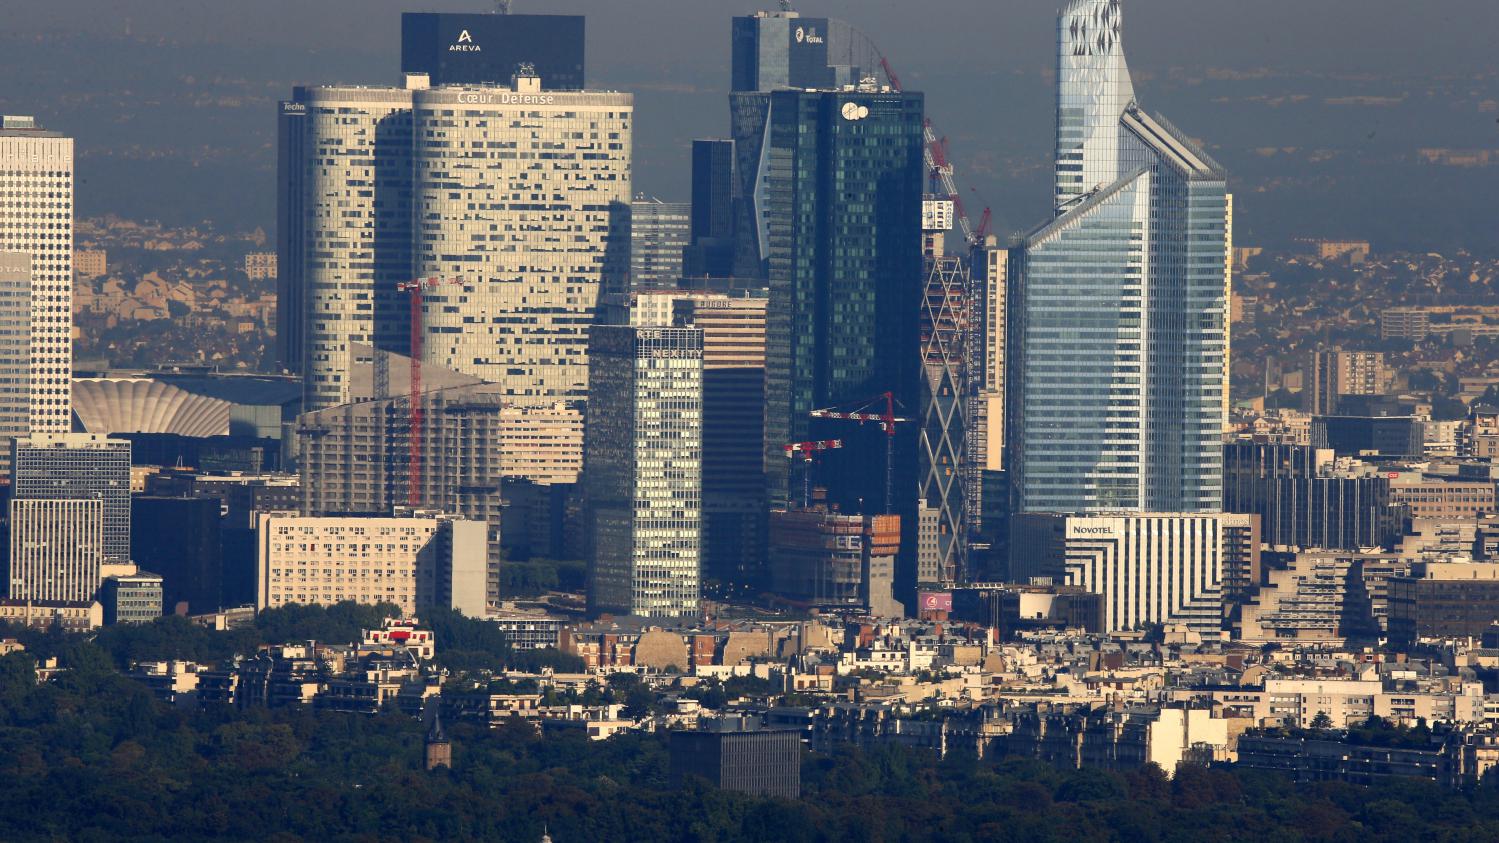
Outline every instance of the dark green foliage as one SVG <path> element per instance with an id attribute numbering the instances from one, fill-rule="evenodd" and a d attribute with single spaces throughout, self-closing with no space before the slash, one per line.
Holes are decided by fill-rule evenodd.
<path id="1" fill-rule="evenodd" d="M 556 840 L 747 841 L 984 841 L 1331 841 L 1351 843 L 1499 840 L 1499 775 L 1463 791 L 1411 779 L 1366 788 L 1333 782 L 1300 785 L 1274 774 L 1183 766 L 1170 779 L 1155 766 L 1129 772 L 1063 771 L 1026 759 L 979 759 L 956 743 L 948 758 L 884 744 L 805 756 L 804 799 L 788 803 L 720 792 L 699 781 L 671 788 L 665 736 L 633 733 L 594 743 L 575 732 L 543 736 L 519 722 L 493 730 L 462 719 L 444 723 L 455 748 L 453 770 L 422 770 L 423 723 L 398 714 L 348 715 L 305 709 L 183 709 L 164 706 L 114 668 L 119 655 L 137 649 L 220 646 L 170 622 L 155 632 L 113 636 L 31 636 L 67 669 L 52 682 L 37 685 L 30 651 L 0 658 L 0 840 L 152 841 L 171 840 L 343 841 L 538 840 L 545 826 Z M 433 618 L 442 640 L 496 660 L 508 655 L 502 641 L 458 618 Z M 617 701 L 643 712 L 656 703 L 638 677 L 624 674 L 576 696 L 583 702 Z M 700 685 L 705 695 L 728 694 L 737 680 Z M 495 679 L 494 690 L 535 691 L 531 685 Z M 334 620 L 304 616 L 302 629 L 325 628 Z M 1364 732 L 1397 731 L 1373 722 Z"/>
<path id="2" fill-rule="evenodd" d="M 550 591 L 581 592 L 586 589 L 586 563 L 578 560 L 555 560 L 537 557 L 527 560 L 507 560 L 501 569 L 503 579 L 502 590 L 506 597 L 534 597 Z"/>
<path id="3" fill-rule="evenodd" d="M 631 734 L 596 743 L 574 734 L 540 736 L 522 724 L 490 730 L 462 720 L 446 724 L 454 745 L 454 769 L 427 773 L 421 767 L 423 724 L 397 714 L 354 716 L 297 709 L 185 711 L 158 705 L 142 688 L 114 673 L 103 649 L 83 641 L 63 656 L 75 668 L 48 685 L 35 685 L 27 652 L 0 657 L 0 770 L 9 784 L 0 791 L 0 839 L 135 840 L 538 840 L 544 825 L 556 840 L 749 841 L 1154 841 L 1307 840 L 1370 843 L 1427 839 L 1499 840 L 1499 787 L 1488 783 L 1467 792 L 1411 781 L 1363 789 L 1336 783 L 1296 785 L 1273 775 L 1184 767 L 1171 780 L 1154 767 L 1127 773 L 1060 771 L 1032 761 L 979 759 L 957 750 L 941 761 L 928 753 L 887 746 L 841 749 L 829 755 L 809 755 L 804 766 L 805 799 L 793 802 L 761 800 L 715 790 L 701 782 L 671 788 L 664 736 Z M 632 696 L 640 684 L 628 677 L 614 680 L 599 694 Z"/>

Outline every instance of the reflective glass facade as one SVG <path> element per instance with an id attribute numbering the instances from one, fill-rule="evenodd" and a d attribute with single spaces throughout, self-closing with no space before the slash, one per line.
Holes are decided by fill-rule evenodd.
<path id="1" fill-rule="evenodd" d="M 598 326 L 593 333 L 590 376 L 591 408 L 586 422 L 584 480 L 590 527 L 589 612 L 668 618 L 696 615 L 700 597 L 702 520 L 703 334 L 699 329 Z"/>
<path id="2" fill-rule="evenodd" d="M 1226 176 L 1221 167 L 1163 119 L 1138 109 L 1121 48 L 1119 0 L 1075 0 L 1060 15 L 1056 218 L 1024 238 L 1011 254 L 1010 446 L 1017 512 L 1211 512 L 1222 508 L 1223 367 L 1227 348 L 1224 271 L 1227 230 Z"/>
<path id="3" fill-rule="evenodd" d="M 772 96 L 765 215 L 769 239 L 770 298 L 767 319 L 767 468 L 772 502 L 787 501 L 789 476 L 782 444 L 815 438 L 809 411 L 894 391 L 907 417 L 919 412 L 921 275 L 920 229 L 923 100 L 921 94 L 777 91 Z M 864 497 L 870 501 L 864 512 L 879 512 L 884 490 L 883 442 L 878 431 L 842 425 L 819 432 L 845 439 L 851 448 L 827 457 L 829 497 L 855 513 Z M 907 425 L 898 438 L 895 490 L 897 510 L 914 504 L 917 486 L 914 425 Z"/>

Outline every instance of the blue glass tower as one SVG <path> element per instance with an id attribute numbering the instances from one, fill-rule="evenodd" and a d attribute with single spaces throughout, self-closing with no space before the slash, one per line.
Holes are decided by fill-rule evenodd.
<path id="1" fill-rule="evenodd" d="M 1072 0 L 1059 15 L 1055 217 L 1019 240 L 1010 257 L 1009 451 L 1016 512 L 1212 512 L 1222 508 L 1223 363 L 1228 348 L 1224 312 L 1227 218 L 1225 170 L 1168 122 L 1139 109 L 1122 49 L 1120 0 Z"/>

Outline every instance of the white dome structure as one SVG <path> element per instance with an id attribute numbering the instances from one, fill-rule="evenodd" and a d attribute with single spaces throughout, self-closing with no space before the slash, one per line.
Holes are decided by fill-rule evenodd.
<path id="1" fill-rule="evenodd" d="M 161 433 L 200 437 L 228 435 L 230 430 L 230 402 L 192 393 L 165 382 L 148 379 L 99 379 L 74 379 L 72 389 L 73 410 L 86 432 L 100 434 Z"/>

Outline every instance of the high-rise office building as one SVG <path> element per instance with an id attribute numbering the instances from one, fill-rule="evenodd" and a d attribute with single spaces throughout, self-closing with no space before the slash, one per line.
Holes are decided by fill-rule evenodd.
<path id="1" fill-rule="evenodd" d="M 9 546 L 8 597 L 15 600 L 52 601 L 91 601 L 102 583 L 104 503 L 101 499 L 17 499 L 9 501 Z"/>
<path id="2" fill-rule="evenodd" d="M 276 361 L 281 370 L 300 375 L 304 362 L 304 332 L 306 328 L 305 238 L 306 128 L 307 104 L 293 99 L 278 103 L 276 265 L 277 314 L 276 321 Z"/>
<path id="3" fill-rule="evenodd" d="M 409 313 L 395 286 L 412 277 L 412 164 L 411 89 L 331 86 L 296 89 L 292 100 L 281 105 L 278 259 L 281 286 L 289 285 L 281 304 L 286 320 L 301 321 L 301 332 L 282 324 L 288 343 L 300 337 L 305 409 L 316 409 L 351 401 L 348 378 L 353 345 L 361 343 L 404 354 L 409 343 Z"/>
<path id="4" fill-rule="evenodd" d="M 72 329 L 74 152 L 74 140 L 55 132 L 44 131 L 31 116 L 0 116 L 0 252 L 21 253 L 30 256 L 30 429 L 34 432 L 65 432 L 71 429 L 70 397 L 72 366 L 71 333 Z"/>
<path id="5" fill-rule="evenodd" d="M 585 86 L 585 18 L 580 15 L 556 15 L 417 12 L 402 14 L 401 72 L 426 74 L 433 85 L 480 85 L 507 84 L 521 63 L 531 65 L 546 88 L 554 90 L 582 90 Z"/>
<path id="6" fill-rule="evenodd" d="M 584 487 L 588 512 L 590 556 L 588 600 L 590 612 L 666 618 L 694 616 L 699 609 L 702 534 L 703 332 L 693 328 L 640 328 L 629 326 L 599 326 L 593 333 L 589 386 L 594 406 L 602 410 L 589 413 L 585 430 Z"/>
<path id="7" fill-rule="evenodd" d="M 767 301 L 764 295 L 731 294 L 681 290 L 637 293 L 631 309 L 631 323 L 639 327 L 656 326 L 692 327 L 701 331 L 703 346 L 702 554 L 704 578 L 724 583 L 763 585 L 765 489 L 762 448 L 764 432 L 765 325 Z"/>
<path id="8" fill-rule="evenodd" d="M 966 451 L 968 352 L 970 273 L 967 258 L 944 254 L 945 236 L 954 218 L 954 203 L 950 198 L 929 196 L 923 200 L 922 224 L 925 280 L 920 315 L 920 337 L 922 366 L 919 449 L 919 493 L 931 515 L 932 525 L 921 534 L 928 537 L 920 551 L 917 577 L 920 584 L 949 585 L 966 576 L 968 526 L 963 469 L 968 461 Z"/>
<path id="9" fill-rule="evenodd" d="M 683 275 L 690 277 L 725 277 L 732 273 L 733 223 L 732 178 L 733 172 L 733 141 L 724 139 L 694 139 L 692 149 L 692 172 L 690 244 L 684 255 Z"/>
<path id="10" fill-rule="evenodd" d="M 1225 171 L 1180 131 L 1138 107 L 1121 45 L 1119 0 L 1071 0 L 1059 17 L 1056 217 L 1024 237 L 1011 255 L 1009 423 L 1007 433 L 1017 512 L 1210 512 L 1221 508 L 1224 325 Z"/>
<path id="11" fill-rule="evenodd" d="M 631 204 L 630 227 L 630 287 L 631 291 L 674 289 L 684 274 L 684 254 L 691 240 L 691 205 L 687 203 L 665 202 L 653 197 L 642 197 L 635 198 Z"/>
<path id="12" fill-rule="evenodd" d="M 883 511 L 886 485 L 885 434 L 874 427 L 828 422 L 815 425 L 808 414 L 815 409 L 866 401 L 887 392 L 893 393 L 900 417 L 913 418 L 919 411 L 921 285 L 920 219 L 923 173 L 922 154 L 923 100 L 921 94 L 855 90 L 832 92 L 774 91 L 767 148 L 773 152 L 764 182 L 769 241 L 770 294 L 767 318 L 766 468 L 772 505 L 783 506 L 796 497 L 782 446 L 787 443 L 834 437 L 845 439 L 847 448 L 827 455 L 822 476 L 830 501 L 850 513 Z M 893 502 L 905 528 L 914 531 L 918 482 L 915 424 L 901 424 L 895 439 Z M 914 585 L 914 570 L 906 570 L 905 581 Z"/>
<path id="13" fill-rule="evenodd" d="M 502 385 L 507 399 L 517 405 L 548 406 L 558 401 L 587 399 L 588 338 L 601 297 L 623 297 L 628 270 L 631 167 L 632 96 L 628 94 L 543 90 L 537 77 L 519 75 L 511 88 L 439 88 L 416 92 L 414 106 L 414 212 L 421 223 L 415 257 L 417 275 L 442 279 L 426 290 L 422 314 L 424 361 Z"/>
<path id="14" fill-rule="evenodd" d="M 10 453 L 9 440 L 27 435 L 30 429 L 31 409 L 31 257 L 20 252 L 0 252 L 0 463 L 7 465 Z"/>
<path id="15" fill-rule="evenodd" d="M 970 275 L 969 342 L 966 386 L 968 393 L 964 495 L 970 531 L 989 531 L 982 515 L 985 511 L 984 472 L 1003 472 L 1005 443 L 1006 323 L 1008 249 L 999 246 L 992 234 L 984 244 L 971 250 L 969 267 Z"/>
<path id="16" fill-rule="evenodd" d="M 803 17 L 795 11 L 783 10 L 733 18 L 730 110 L 735 176 L 733 275 L 746 278 L 767 278 L 770 235 L 765 210 L 765 182 L 771 151 L 765 142 L 772 104 L 770 92 L 782 89 L 816 90 L 839 89 L 874 79 L 876 85 L 890 83 L 881 66 L 879 53 L 864 35 L 841 20 Z"/>
<path id="17" fill-rule="evenodd" d="M 129 442 L 92 434 L 32 434 L 29 438 L 15 440 L 12 447 L 12 497 L 17 500 L 99 500 L 101 504 L 103 555 L 110 560 L 129 560 L 131 515 L 130 482 L 131 447 Z"/>
<path id="18" fill-rule="evenodd" d="M 427 76 L 409 75 L 404 87 L 301 87 L 281 109 L 281 265 L 289 322 L 301 307 L 304 407 L 311 411 L 355 400 L 349 378 L 358 344 L 404 355 L 410 348 L 410 297 L 397 286 L 416 277 L 429 279 L 423 315 L 425 361 L 502 384 L 515 402 L 542 405 L 584 397 L 587 335 L 602 288 L 621 293 L 628 270 L 631 100 L 628 94 L 542 91 L 538 78 L 525 68 L 510 87 L 429 87 Z M 293 327 L 282 325 L 288 338 L 298 337 Z"/>

